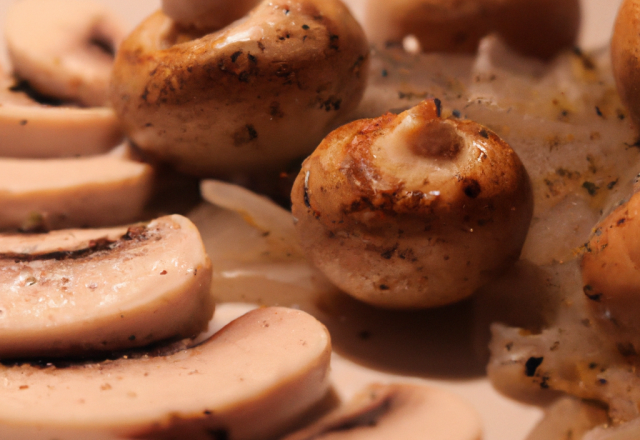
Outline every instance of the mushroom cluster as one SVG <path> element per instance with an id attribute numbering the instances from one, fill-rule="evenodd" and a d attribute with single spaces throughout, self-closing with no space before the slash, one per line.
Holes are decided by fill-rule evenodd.
<path id="1" fill-rule="evenodd" d="M 408 34 L 416 37 L 424 51 L 474 52 L 486 34 L 497 33 L 512 49 L 547 61 L 575 42 L 579 22 L 579 0 L 366 1 L 365 32 L 340 0 L 162 1 L 162 9 L 147 18 L 125 39 L 120 21 L 100 5 L 86 0 L 22 0 L 10 12 L 6 31 L 13 76 L 0 72 L 0 438 L 421 439 L 426 431 L 436 439 L 481 440 L 481 423 L 477 412 L 453 393 L 415 384 L 374 384 L 331 412 L 330 361 L 333 355 L 327 315 L 334 295 L 360 313 L 391 318 L 433 316 L 441 311 L 393 311 L 442 307 L 497 287 L 519 259 L 534 215 L 534 198 L 540 200 L 520 154 L 526 148 L 508 140 L 510 128 L 486 116 L 500 105 L 480 107 L 485 96 L 469 84 L 495 81 L 488 58 L 451 56 L 442 63 L 474 65 L 473 79 L 452 79 L 438 71 L 429 81 L 447 86 L 447 93 L 436 95 L 401 79 L 379 96 L 367 90 L 369 101 L 380 101 L 388 113 L 342 124 L 355 118 L 368 76 L 374 69 L 384 79 L 437 59 L 395 52 Z M 552 388 L 610 404 L 609 414 L 579 407 L 568 418 L 591 417 L 582 432 L 594 427 L 593 420 L 628 421 L 633 409 L 620 410 L 621 381 L 612 380 L 611 365 L 637 365 L 635 224 L 640 198 L 634 196 L 597 226 L 582 257 L 583 294 L 590 314 L 580 323 L 611 339 L 575 363 L 575 370 L 567 369 L 550 354 L 563 351 L 567 332 L 532 334 L 498 326 L 491 350 L 507 353 L 509 373 L 503 382 L 525 375 L 538 389 Z M 152 217 L 148 204 L 160 185 L 171 186 L 160 174 L 160 162 L 191 176 L 218 176 L 247 181 L 261 172 L 283 171 L 309 153 L 291 189 L 292 213 L 227 182 L 208 181 L 200 185 L 203 198 L 236 212 L 266 245 L 253 250 L 259 256 L 246 271 L 227 271 L 228 281 L 275 261 L 286 269 L 269 274 L 276 285 L 293 266 L 320 286 L 321 300 L 302 298 L 303 288 L 291 290 L 299 297 L 261 299 L 263 305 L 285 303 L 313 313 L 281 307 L 259 307 L 216 331 L 212 322 L 216 276 L 200 229 L 178 213 Z M 626 1 L 613 43 L 614 69 L 634 121 L 635 1 Z M 587 181 L 584 173 L 554 168 L 555 177 L 578 177 L 594 206 L 606 206 L 594 196 L 603 185 L 611 189 L 624 183 Z M 590 57 L 575 49 L 574 54 L 583 70 L 596 70 Z M 594 107 L 598 117 L 609 117 L 612 97 Z M 565 105 L 555 123 L 562 123 L 577 109 L 554 101 L 554 108 Z M 349 328 L 360 340 L 373 342 L 371 331 Z M 493 358 L 490 373 L 494 379 L 507 369 Z M 537 70 L 545 63 L 517 58 L 518 67 L 534 63 Z M 231 293 L 247 302 L 246 286 Z M 551 139 L 549 150 L 561 148 L 564 139 Z M 591 382 L 611 386 L 598 394 Z M 588 155 L 589 173 L 599 160 Z M 207 226 L 227 235 L 214 220 Z M 524 348 L 517 344 L 527 336 L 532 343 Z M 334 320 L 349 321 L 347 310 Z M 569 282 L 552 287 L 563 293 Z M 165 193 L 160 204 L 170 212 Z"/>
<path id="2" fill-rule="evenodd" d="M 304 312 L 277 308 L 261 309 L 239 319 L 203 343 L 215 306 L 211 292 L 212 266 L 197 227 L 182 215 L 169 215 L 126 226 L 119 226 L 150 216 L 147 207 L 162 175 L 126 144 L 117 146 L 122 137 L 121 125 L 111 108 L 88 106 L 104 105 L 115 52 L 122 37 L 119 22 L 99 3 L 74 0 L 24 0 L 10 9 L 7 42 L 13 69 L 13 78 L 1 71 L 0 114 L 5 134 L 0 169 L 0 232 L 0 373 L 4 381 L 3 400 L 0 404 L 0 438 L 166 438 L 170 437 L 251 439 L 278 436 L 327 394 L 331 343 L 326 327 Z M 23 26 L 28 18 L 35 29 Z M 76 229 L 100 226 L 104 229 Z"/>

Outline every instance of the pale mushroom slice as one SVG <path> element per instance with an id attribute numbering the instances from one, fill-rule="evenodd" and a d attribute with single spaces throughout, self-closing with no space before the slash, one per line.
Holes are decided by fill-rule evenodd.
<path id="1" fill-rule="evenodd" d="M 124 28 L 110 10 L 100 3 L 86 0 L 23 0 L 14 4 L 8 13 L 5 29 L 6 44 L 15 74 L 19 77 L 28 81 L 32 87 L 44 94 L 90 106 L 101 106 L 107 103 L 107 91 L 116 48 L 126 35 Z"/>
<path id="2" fill-rule="evenodd" d="M 482 430 L 479 414 L 463 400 L 450 392 L 422 385 L 404 384 L 372 384 L 366 388 L 347 404 L 308 427 L 286 437 L 282 440 L 385 440 L 389 439 L 420 440 L 427 438 L 431 440 L 481 440 Z"/>
<path id="3" fill-rule="evenodd" d="M 119 143 L 123 137 L 120 123 L 112 109 L 105 107 L 83 108 L 45 105 L 31 98 L 14 79 L 4 74 L 0 68 L 0 131 L 2 138 L 0 145 L 0 156 L 5 157 L 30 158 L 44 158 L 99 154 L 107 151 Z"/>
<path id="4" fill-rule="evenodd" d="M 329 389 L 328 374 L 331 352 L 330 338 L 327 329 L 313 317 L 301 311 L 281 308 L 263 308 L 248 313 L 229 324 L 206 342 L 196 347 L 164 356 L 148 356 L 62 368 L 41 368 L 28 366 L 0 367 L 0 377 L 3 384 L 0 396 L 0 437 L 37 439 L 64 438 L 167 438 L 241 440 L 273 438 L 289 427 L 292 422 L 322 399 Z"/>
<path id="5" fill-rule="evenodd" d="M 159 218 L 149 223 L 132 226 L 114 240 L 114 230 L 97 231 L 86 247 L 80 248 L 71 241 L 65 242 L 75 231 L 54 232 L 37 237 L 26 236 L 27 249 L 31 249 L 37 239 L 66 244 L 54 250 L 54 246 L 40 245 L 31 252 L 10 252 L 16 248 L 16 237 L 10 238 L 0 257 L 0 358 L 58 357 L 137 347 L 171 338 L 193 337 L 206 328 L 214 307 L 210 293 L 211 265 L 196 227 L 186 218 L 176 215 Z M 79 231 L 80 241 L 87 243 L 87 234 Z"/>
<path id="6" fill-rule="evenodd" d="M 74 227 L 97 227 L 119 225 L 141 220 L 145 207 L 153 194 L 154 172 L 150 165 L 114 155 L 102 155 L 90 157 L 55 159 L 0 159 L 0 230 L 47 230 Z"/>

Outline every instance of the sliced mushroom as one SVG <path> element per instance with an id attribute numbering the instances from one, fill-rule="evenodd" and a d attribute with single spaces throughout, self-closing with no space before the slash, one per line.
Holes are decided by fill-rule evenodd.
<path id="1" fill-rule="evenodd" d="M 326 328 L 314 318 L 303 312 L 281 308 L 263 308 L 249 313 L 231 323 L 202 345 L 166 356 L 146 356 L 96 364 L 77 365 L 67 368 L 18 366 L 14 367 L 0 367 L 3 391 L 0 395 L 0 438 L 26 438 L 26 433 L 34 434 L 33 438 L 110 438 L 169 438 L 245 440 L 273 438 L 323 397 L 328 389 L 328 372 L 331 353 L 331 342 Z"/>
<path id="2" fill-rule="evenodd" d="M 220 0 L 162 0 L 162 8 L 163 12 L 181 26 L 186 27 L 192 27 L 205 30 L 217 30 L 241 18 L 262 0 L 236 0 L 232 2 Z"/>
<path id="3" fill-rule="evenodd" d="M 336 130 L 328 136 L 304 163 L 292 190 L 293 213 L 303 248 L 312 261 L 339 287 L 356 298 L 375 305 L 392 308 L 433 307 L 461 300 L 500 274 L 518 259 L 532 215 L 532 195 L 527 173 L 514 151 L 493 132 L 475 122 L 440 118 L 439 101 L 426 101 L 399 115 L 387 114 L 378 118 L 355 121 Z"/>
<path id="4" fill-rule="evenodd" d="M 5 33 L 7 47 L 14 71 L 17 76 L 28 81 L 32 87 L 44 94 L 80 103 L 87 106 L 101 106 L 106 104 L 107 92 L 114 56 L 117 47 L 125 35 L 124 29 L 117 18 L 102 3 L 85 0 L 24 0 L 15 3 L 8 12 Z"/>
<path id="5" fill-rule="evenodd" d="M 0 130 L 2 137 L 0 144 L 0 157 L 38 158 L 65 157 L 71 156 L 97 154 L 103 153 L 117 145 L 123 138 L 120 122 L 112 109 L 103 107 L 85 108 L 54 106 L 39 103 L 23 91 L 23 87 L 13 79 L 0 71 Z"/>
<path id="6" fill-rule="evenodd" d="M 144 21 L 123 43 L 116 57 L 110 94 L 111 100 L 129 135 L 137 145 L 151 155 L 170 163 L 186 173 L 198 175 L 228 175 L 242 171 L 280 167 L 309 153 L 325 134 L 358 104 L 364 91 L 370 50 L 361 28 L 340 0 L 264 0 L 245 18 L 219 31 L 205 35 L 184 30 L 162 12 L 157 12 Z"/>
<path id="7" fill-rule="evenodd" d="M 473 408 L 460 398 L 449 392 L 421 385 L 401 384 L 388 385 L 374 384 L 367 387 L 347 404 L 310 426 L 286 437 L 282 440 L 320 440 L 324 439 L 339 440 L 385 440 L 389 439 L 420 440 L 427 438 L 431 440 L 481 440 L 482 430 L 479 416 Z"/>
<path id="8" fill-rule="evenodd" d="M 23 236 L 26 242 L 22 252 L 15 252 L 17 237 L 8 237 L 0 256 L 0 358 L 32 357 L 76 355 L 141 346 L 170 338 L 191 337 L 205 329 L 213 311 L 213 301 L 210 294 L 211 266 L 196 228 L 189 220 L 180 216 L 161 217 L 145 225 L 132 226 L 114 241 L 113 236 L 116 230 L 95 231 L 94 238 L 87 243 L 87 233 L 79 231 L 79 240 L 69 240 L 77 231 L 61 231 L 38 236 Z M 58 248 L 46 243 L 52 239 Z"/>
<path id="9" fill-rule="evenodd" d="M 118 225 L 140 220 L 153 191 L 154 173 L 150 165 L 114 155 L 103 155 L 91 157 L 58 159 L 0 159 L 0 203 L 3 207 L 0 213 L 0 229 L 46 230 L 73 227 L 94 227 Z"/>
<path id="10" fill-rule="evenodd" d="M 392 2 L 381 0 L 371 0 L 367 3 L 365 15 L 365 30 L 370 41 L 380 44 L 400 44 L 405 36 L 414 35 L 419 42 L 422 50 L 429 52 L 472 52 L 477 49 L 481 38 L 492 32 L 497 32 L 513 47 L 524 54 L 548 59 L 562 50 L 573 46 L 578 35 L 580 19 L 580 2 L 576 0 L 465 0 L 458 1 L 442 0 L 407 0 Z"/>
<path id="11" fill-rule="evenodd" d="M 640 263 L 640 193 L 635 193 L 628 202 L 618 207 L 595 227 L 594 232 L 586 247 L 586 251 L 582 259 L 582 273 L 584 297 L 592 314 L 604 330 L 625 351 L 640 353 L 640 323 L 637 318 L 640 311 L 640 297 L 637 292 L 640 287 L 640 273 L 637 268 Z"/>

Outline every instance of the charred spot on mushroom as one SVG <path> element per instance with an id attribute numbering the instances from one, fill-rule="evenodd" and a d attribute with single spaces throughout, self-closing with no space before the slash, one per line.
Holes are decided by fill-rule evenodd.
<path id="1" fill-rule="evenodd" d="M 534 377 L 538 368 L 542 363 L 544 359 L 543 357 L 531 357 L 526 361 L 525 366 L 525 375 L 528 377 Z"/>
<path id="2" fill-rule="evenodd" d="M 238 129 L 233 135 L 234 145 L 237 146 L 241 146 L 249 143 L 253 141 L 258 138 L 258 134 L 255 128 L 252 124 L 248 124 L 243 127 Z"/>
<path id="3" fill-rule="evenodd" d="M 464 181 L 464 192 L 466 196 L 473 199 L 477 198 L 480 194 L 482 189 L 481 188 L 479 182 L 474 179 L 469 179 Z"/>

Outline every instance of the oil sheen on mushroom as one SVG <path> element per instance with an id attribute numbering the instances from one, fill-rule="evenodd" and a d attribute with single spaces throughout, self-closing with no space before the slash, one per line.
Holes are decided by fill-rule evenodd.
<path id="1" fill-rule="evenodd" d="M 355 121 L 332 132 L 304 163 L 292 190 L 293 212 L 303 247 L 310 258 L 336 285 L 354 297 L 378 306 L 394 308 L 418 308 L 439 306 L 461 300 L 498 275 L 518 259 L 532 215 L 532 195 L 527 173 L 514 151 L 496 135 L 486 128 L 471 121 L 440 118 L 440 102 L 426 101 L 399 115 L 387 114 L 378 118 Z"/>
<path id="2" fill-rule="evenodd" d="M 194 336 L 205 329 L 214 309 L 213 299 L 210 294 L 211 266 L 196 228 L 188 219 L 176 215 L 160 218 L 149 223 L 116 230 L 94 230 L 88 240 L 89 231 L 79 230 L 56 231 L 46 234 L 9 235 L 0 237 L 0 358 L 53 357 L 82 355 L 141 346 L 171 338 L 182 338 Z"/>
<path id="3" fill-rule="evenodd" d="M 331 357 L 331 343 L 328 331 L 319 321 L 304 312 L 281 308 L 261 308 L 236 319 L 205 342 L 193 348 L 166 355 L 148 355 L 98 363 L 73 364 L 65 368 L 22 365 L 0 367 L 3 391 L 0 395 L 0 438 L 10 439 L 182 439 L 199 440 L 214 439 L 247 440 L 275 438 L 326 395 L 329 387 L 329 365 Z"/>
<path id="4" fill-rule="evenodd" d="M 179 25 L 161 11 L 150 16 L 124 41 L 116 57 L 110 94 L 111 101 L 128 134 L 141 149 L 187 173 L 199 175 L 228 175 L 242 171 L 284 166 L 293 160 L 310 153 L 324 135 L 358 104 L 363 94 L 368 67 L 369 47 L 360 26 L 339 0 L 264 0 L 243 19 L 215 32 L 205 34 Z"/>
<path id="5" fill-rule="evenodd" d="M 605 331 L 621 347 L 626 347 L 633 353 L 640 353 L 640 324 L 637 318 L 640 307 L 640 297 L 637 292 L 640 287 L 640 273 L 637 268 L 640 263 L 640 193 L 635 193 L 628 202 L 618 207 L 601 222 L 597 225 L 588 243 L 582 261 L 582 274 L 584 298 L 595 319 Z"/>

